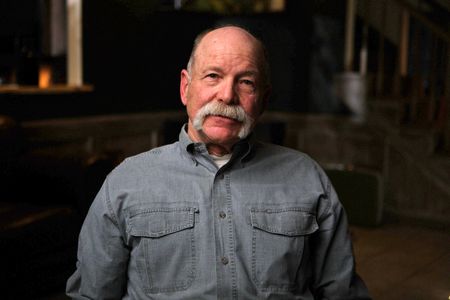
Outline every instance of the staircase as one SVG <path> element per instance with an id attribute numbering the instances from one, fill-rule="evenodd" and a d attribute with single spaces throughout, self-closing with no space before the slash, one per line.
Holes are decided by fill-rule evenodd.
<path id="1" fill-rule="evenodd" d="M 368 86 L 368 124 L 378 132 L 386 137 L 386 143 L 383 173 L 385 192 L 384 211 L 388 216 L 440 227 L 450 228 L 450 65 L 450 9 L 438 1 L 400 0 L 391 1 L 359 0 L 357 8 L 357 27 L 355 31 L 356 43 L 355 56 L 367 50 L 368 56 L 366 63 L 361 60 L 355 65 L 361 70 L 367 69 L 366 75 Z"/>

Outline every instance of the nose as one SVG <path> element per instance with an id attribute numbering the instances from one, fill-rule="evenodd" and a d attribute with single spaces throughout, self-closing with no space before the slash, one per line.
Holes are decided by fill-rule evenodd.
<path id="1" fill-rule="evenodd" d="M 235 80 L 229 79 L 227 80 L 223 80 L 220 86 L 219 87 L 218 96 L 218 100 L 223 102 L 227 104 L 237 104 L 238 100 L 238 96 L 236 92 L 234 81 Z"/>

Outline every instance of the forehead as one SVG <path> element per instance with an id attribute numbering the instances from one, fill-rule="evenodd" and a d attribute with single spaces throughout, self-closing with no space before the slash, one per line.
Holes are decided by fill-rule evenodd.
<path id="1" fill-rule="evenodd" d="M 221 28 L 223 29 L 214 30 L 203 37 L 198 46 L 195 56 L 195 60 L 198 62 L 212 59 L 220 61 L 226 59 L 243 59 L 258 67 L 258 62 L 260 58 L 260 50 L 256 39 L 245 31 L 238 28 Z"/>

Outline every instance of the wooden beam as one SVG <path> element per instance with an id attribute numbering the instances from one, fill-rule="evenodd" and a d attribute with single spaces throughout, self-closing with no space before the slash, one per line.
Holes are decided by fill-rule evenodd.
<path id="1" fill-rule="evenodd" d="M 376 81 L 376 96 L 380 96 L 384 94 L 384 65 L 385 59 L 384 55 L 385 47 L 384 42 L 385 38 L 386 24 L 386 9 L 387 5 L 386 0 L 382 0 L 381 4 L 382 6 L 382 21 L 381 28 L 379 33 L 378 62 L 378 67 Z"/>
<path id="2" fill-rule="evenodd" d="M 70 86 L 79 86 L 83 85 L 83 81 L 82 46 L 82 0 L 67 0 L 67 21 L 68 19 L 67 28 L 68 45 L 67 62 L 67 84 Z"/>
<path id="3" fill-rule="evenodd" d="M 443 99 L 444 102 L 441 109 L 446 111 L 442 112 L 442 113 L 444 117 L 444 123 L 446 123 L 444 126 L 444 146 L 446 151 L 450 154 L 450 45 L 448 42 L 447 45 L 447 52 L 446 57 L 447 55 L 446 64 L 446 70 L 444 75 L 446 79 L 444 85 L 445 83 Z"/>
<path id="4" fill-rule="evenodd" d="M 347 0 L 346 22 L 345 35 L 344 63 L 344 70 L 347 72 L 351 72 L 353 69 L 353 60 L 354 38 L 354 34 L 355 28 L 354 30 L 355 16 L 355 0 Z"/>
<path id="5" fill-rule="evenodd" d="M 401 28 L 400 32 L 399 59 L 400 63 L 399 68 L 399 75 L 402 77 L 406 77 L 408 73 L 408 60 L 409 38 L 409 31 L 410 19 L 408 11 L 405 9 L 403 9 L 401 15 L 401 25 L 400 23 Z"/>

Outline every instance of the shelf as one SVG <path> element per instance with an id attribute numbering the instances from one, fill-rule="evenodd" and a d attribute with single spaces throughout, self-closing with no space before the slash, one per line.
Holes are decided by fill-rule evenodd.
<path id="1" fill-rule="evenodd" d="M 53 85 L 49 87 L 45 88 L 39 88 L 38 86 L 16 85 L 12 84 L 10 85 L 0 85 L 0 94 L 62 94 L 77 93 L 81 93 L 92 92 L 94 89 L 92 85 L 71 86 L 67 85 Z"/>

